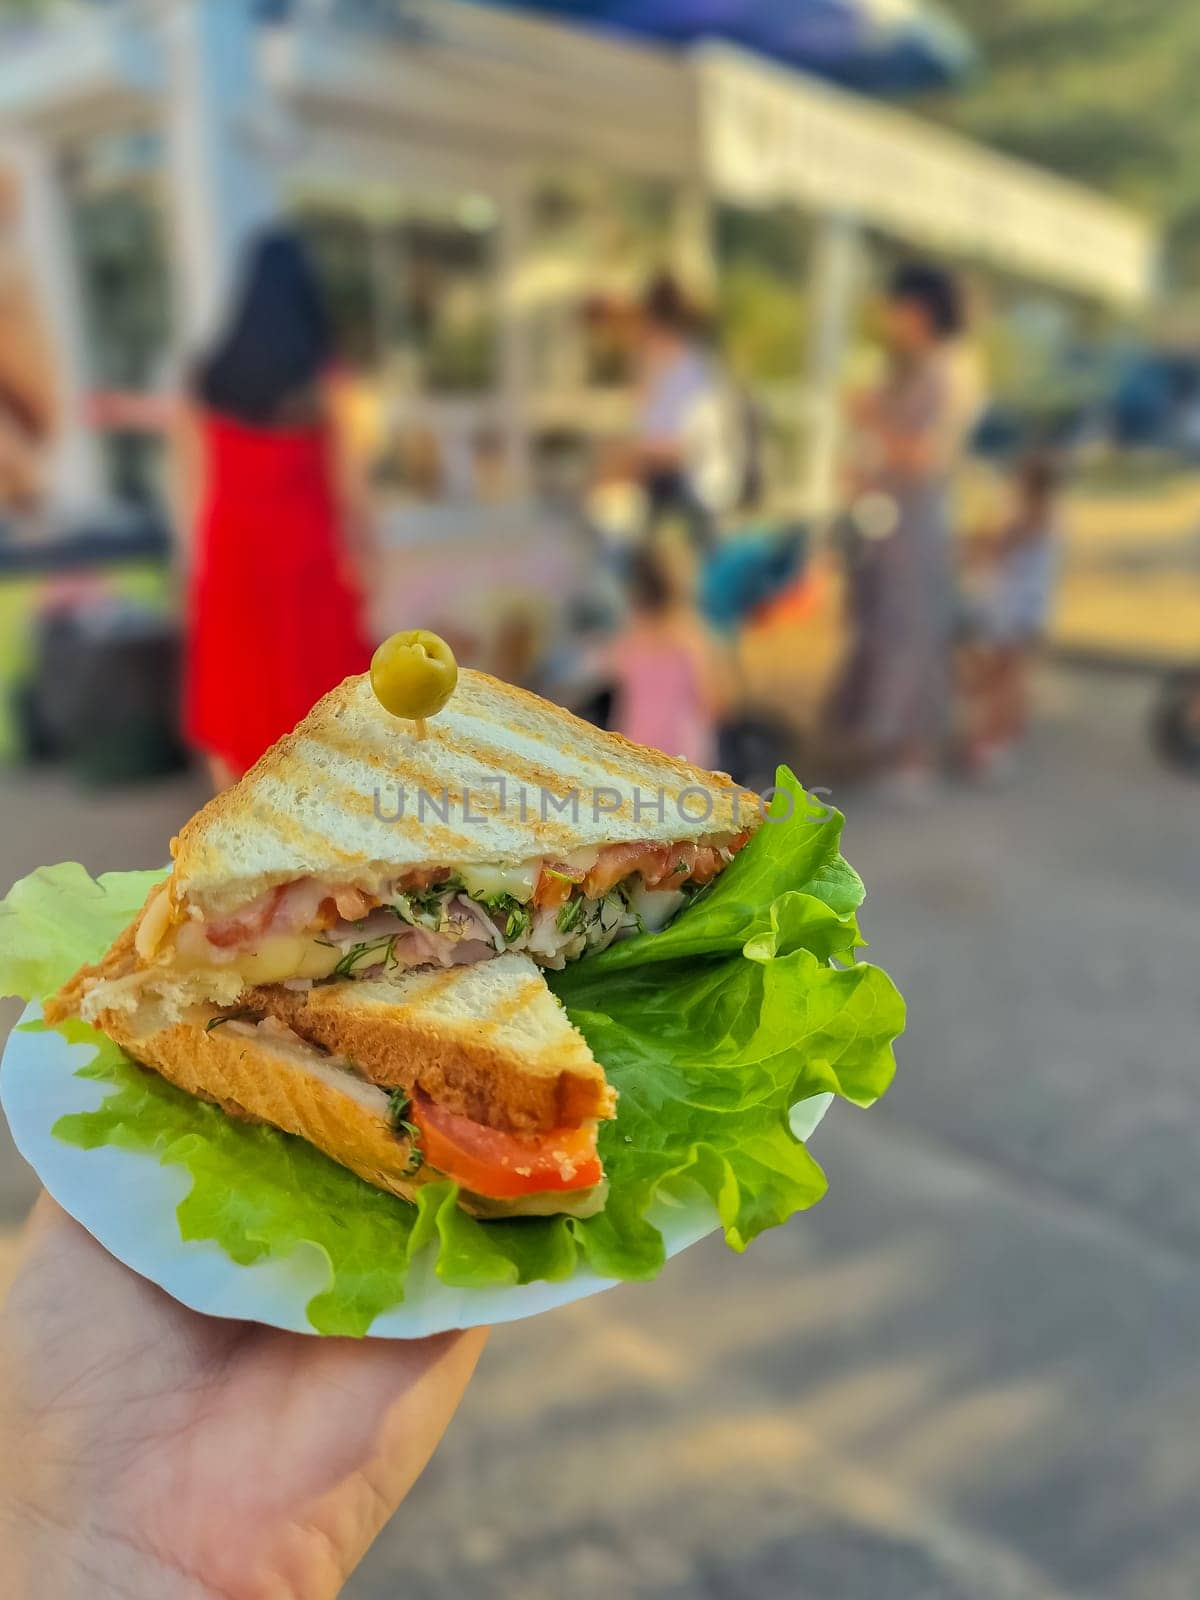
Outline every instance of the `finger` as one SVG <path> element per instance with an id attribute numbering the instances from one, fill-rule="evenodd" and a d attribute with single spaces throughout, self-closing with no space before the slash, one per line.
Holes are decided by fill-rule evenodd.
<path id="1" fill-rule="evenodd" d="M 367 1543 L 371 1541 L 422 1472 L 435 1451 L 460 1404 L 486 1344 L 489 1329 L 481 1328 L 444 1335 L 402 1348 L 401 1355 L 411 1378 L 408 1387 L 391 1407 L 382 1431 L 379 1450 L 369 1471 L 378 1492 L 382 1516 L 370 1530 Z"/>
<path id="2" fill-rule="evenodd" d="M 459 1405 L 483 1351 L 489 1331 L 486 1327 L 440 1335 L 422 1341 L 401 1342 L 395 1356 L 407 1373 L 407 1385 L 391 1408 L 381 1442 L 381 1459 L 398 1464 L 402 1477 L 398 1492 L 403 1496 L 429 1460 Z"/>
<path id="3" fill-rule="evenodd" d="M 411 1467 L 411 1475 L 396 1490 L 398 1499 L 428 1459 L 459 1402 L 486 1342 L 487 1328 L 445 1333 L 417 1340 L 315 1338 L 303 1335 L 265 1334 L 259 1357 L 274 1369 L 281 1359 L 281 1345 L 286 1344 L 290 1359 L 299 1363 L 295 1392 L 304 1401 L 297 1421 L 301 1434 L 308 1430 L 303 1414 L 341 1417 L 347 1465 L 356 1468 L 377 1460 L 391 1469 Z M 337 1477 L 337 1462 L 327 1463 Z"/>
<path id="4" fill-rule="evenodd" d="M 305 1509 L 274 1557 L 286 1580 L 312 1580 L 313 1548 L 335 1553 L 339 1568 L 329 1593 L 339 1592 L 338 1585 L 356 1566 L 427 1464 L 458 1406 L 484 1346 L 488 1330 L 482 1328 L 414 1341 L 308 1340 L 312 1354 L 303 1389 L 305 1403 L 274 1419 L 274 1436 L 280 1451 L 302 1450 L 320 1430 L 317 1413 L 328 1419 L 333 1406 L 338 1420 L 336 1430 L 325 1429 L 321 1460 L 313 1463 L 321 1478 L 321 1489 L 306 1497 Z"/>

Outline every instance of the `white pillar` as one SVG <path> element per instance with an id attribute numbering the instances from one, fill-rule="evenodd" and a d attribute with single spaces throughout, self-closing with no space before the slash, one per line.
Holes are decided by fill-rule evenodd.
<path id="1" fill-rule="evenodd" d="M 841 371 L 859 284 L 861 260 L 859 225 L 849 216 L 833 214 L 818 220 L 811 286 L 811 314 L 806 356 L 810 433 L 805 501 L 809 513 L 824 518 L 836 509 L 838 459 L 841 429 Z"/>
<path id="2" fill-rule="evenodd" d="M 499 385 L 506 461 L 514 498 L 522 498 L 530 492 L 532 476 L 531 447 L 533 370 L 528 303 L 520 291 L 520 273 L 528 265 L 529 235 L 529 181 L 526 172 L 518 166 L 510 169 L 500 188 L 497 275 Z"/>
<path id="3" fill-rule="evenodd" d="M 168 156 L 167 186 L 174 207 L 172 248 L 176 279 L 176 309 L 179 338 L 185 350 L 193 350 L 211 336 L 225 310 L 247 237 L 278 214 L 280 199 L 274 173 L 252 129 L 266 93 L 258 69 L 258 30 L 249 0 L 162 0 L 161 16 L 166 74 L 165 114 Z"/>
<path id="4" fill-rule="evenodd" d="M 61 509 L 78 509 L 95 502 L 102 493 L 101 461 L 96 436 L 86 421 L 85 406 L 90 374 L 77 253 L 71 234 L 61 182 L 55 169 L 54 148 L 33 134 L 15 134 L 3 140 L 0 161 L 14 174 L 19 187 L 18 242 L 53 342 L 60 409 L 59 429 L 52 448 L 49 480 L 51 504 Z"/>

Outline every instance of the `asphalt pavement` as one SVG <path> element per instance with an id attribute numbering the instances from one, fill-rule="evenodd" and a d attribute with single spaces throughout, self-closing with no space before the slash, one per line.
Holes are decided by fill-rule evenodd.
<path id="1" fill-rule="evenodd" d="M 712 1239 L 674 1261 L 655 1285 L 630 1286 L 494 1334 L 475 1383 L 435 1460 L 345 1593 L 358 1600 L 1006 1600 L 1193 1600 L 1200 1591 L 1200 951 L 1200 787 L 1155 766 L 1143 735 L 1150 683 L 1136 678 L 1055 670 L 1041 684 L 1039 724 L 1026 769 L 1010 787 L 984 792 L 951 787 L 917 811 L 895 811 L 868 795 L 835 795 L 850 817 L 846 849 L 870 885 L 864 920 L 872 955 L 895 975 L 911 1004 L 896 1084 L 872 1111 L 835 1107 L 812 1143 L 831 1180 L 827 1199 L 738 1258 Z M 57 778 L 0 776 L 0 880 L 67 854 L 98 868 L 150 864 L 197 798 L 191 780 L 86 801 Z M 6 1145 L 0 1148 L 0 1228 L 13 1232 L 34 1188 Z"/>

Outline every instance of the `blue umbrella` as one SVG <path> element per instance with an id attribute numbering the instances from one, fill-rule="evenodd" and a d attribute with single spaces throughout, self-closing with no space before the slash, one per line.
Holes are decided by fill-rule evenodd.
<path id="1" fill-rule="evenodd" d="M 807 0 L 791 6 L 772 5 L 770 0 L 759 0 L 761 27 L 757 48 L 770 55 L 819 72 L 856 87 L 882 93 L 913 91 L 959 80 L 977 64 L 971 40 L 958 24 L 925 0 Z"/>
<path id="2" fill-rule="evenodd" d="M 915 91 L 956 81 L 972 68 L 975 58 L 971 42 L 962 29 L 927 0 L 516 0 L 522 4 L 569 19 L 682 45 L 706 38 L 721 39 L 869 92 L 892 93 Z"/>

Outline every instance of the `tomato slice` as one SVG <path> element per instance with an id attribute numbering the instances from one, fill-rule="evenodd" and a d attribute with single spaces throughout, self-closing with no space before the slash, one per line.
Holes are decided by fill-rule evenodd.
<path id="1" fill-rule="evenodd" d="M 604 1174 L 596 1150 L 594 1125 L 557 1129 L 540 1135 L 522 1136 L 490 1128 L 442 1108 L 423 1096 L 416 1095 L 410 1114 L 420 1133 L 422 1153 L 429 1165 L 470 1191 L 489 1198 L 504 1199 L 533 1193 L 586 1189 L 600 1182 Z"/>

